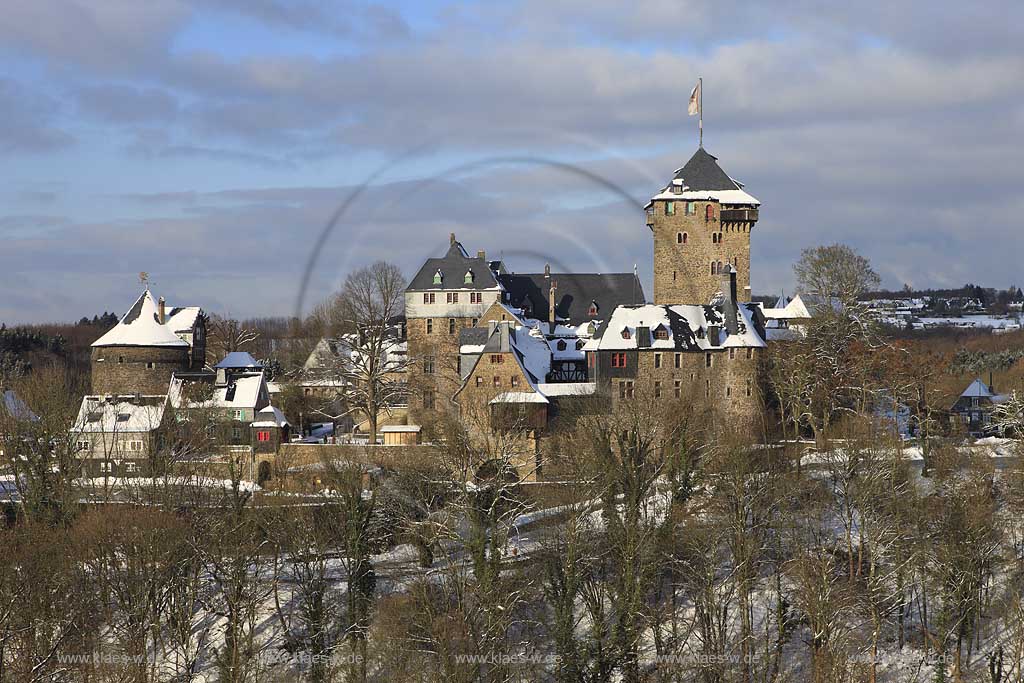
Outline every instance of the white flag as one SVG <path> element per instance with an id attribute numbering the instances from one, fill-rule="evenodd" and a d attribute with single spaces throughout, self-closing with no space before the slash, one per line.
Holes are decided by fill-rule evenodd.
<path id="1" fill-rule="evenodd" d="M 700 81 L 696 84 L 691 92 L 688 107 L 688 113 L 690 116 L 698 114 L 700 109 L 701 87 Z"/>

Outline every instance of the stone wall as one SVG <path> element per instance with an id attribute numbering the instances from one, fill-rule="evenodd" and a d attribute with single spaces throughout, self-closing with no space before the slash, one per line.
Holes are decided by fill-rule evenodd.
<path id="1" fill-rule="evenodd" d="M 133 347 L 111 346 L 93 348 L 91 354 L 92 394 L 135 394 L 154 395 L 167 394 L 172 372 L 188 370 L 190 366 L 189 347 Z"/>
<path id="2" fill-rule="evenodd" d="M 629 354 L 627 368 L 615 369 L 604 367 L 609 353 L 600 354 L 599 376 L 604 378 L 600 385 L 611 395 L 613 409 L 618 409 L 624 400 L 665 401 L 682 400 L 694 405 L 702 405 L 742 421 L 752 422 L 759 416 L 762 406 L 760 388 L 761 349 L 750 349 L 750 358 L 745 347 L 722 351 L 681 353 L 646 351 Z M 629 399 L 629 390 L 623 391 L 625 382 L 632 382 L 633 399 Z M 708 367 L 708 354 L 711 358 L 711 367 Z M 675 367 L 677 355 L 679 359 L 679 367 Z"/>
<path id="3" fill-rule="evenodd" d="M 733 265 L 737 272 L 737 289 L 740 299 L 749 300 L 750 274 L 750 235 L 754 222 L 721 222 L 720 217 L 722 206 L 716 201 L 694 202 L 672 201 L 672 213 L 668 213 L 668 200 L 654 201 L 649 219 L 653 231 L 654 245 L 654 304 L 706 304 L 720 288 L 720 275 L 712 273 L 711 262 Z M 692 205 L 692 212 L 688 212 L 687 205 Z M 710 205 L 711 215 L 707 213 Z"/>
<path id="4" fill-rule="evenodd" d="M 409 319 L 407 325 L 408 356 L 411 362 L 408 372 L 410 421 L 415 424 L 426 424 L 441 411 L 453 409 L 451 399 L 461 384 L 458 368 L 459 358 L 459 333 L 461 329 L 472 326 L 474 318 L 431 318 L 431 332 L 427 331 L 426 319 Z M 425 405 L 424 394 L 432 391 L 434 408 Z M 450 320 L 454 320 L 454 333 L 451 332 Z M 432 361 L 433 372 L 427 372 Z"/>

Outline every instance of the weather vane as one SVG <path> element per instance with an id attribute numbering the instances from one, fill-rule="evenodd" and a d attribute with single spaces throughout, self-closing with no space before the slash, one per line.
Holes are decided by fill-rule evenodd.
<path id="1" fill-rule="evenodd" d="M 139 280 L 142 285 L 147 285 L 149 280 L 149 276 L 148 272 L 143 271 L 139 273 Z"/>

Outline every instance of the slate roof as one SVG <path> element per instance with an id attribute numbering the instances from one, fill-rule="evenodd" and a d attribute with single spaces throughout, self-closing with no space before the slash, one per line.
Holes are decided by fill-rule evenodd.
<path id="1" fill-rule="evenodd" d="M 560 274 L 552 273 L 550 279 L 557 282 L 556 297 L 556 317 L 561 320 L 567 320 L 573 325 L 579 325 L 592 320 L 606 320 L 619 305 L 636 305 L 646 303 L 641 282 L 634 273 L 581 274 Z M 499 276 L 499 280 L 510 297 L 505 303 L 514 308 L 526 308 L 525 304 L 529 304 L 530 316 L 544 321 L 548 320 L 549 306 L 548 297 L 550 282 L 544 273 L 530 274 L 509 274 Z M 597 315 L 589 316 L 589 309 L 592 301 L 598 304 Z"/>
<path id="2" fill-rule="evenodd" d="M 482 346 L 486 344 L 488 339 L 489 333 L 488 328 L 484 327 L 471 327 L 467 328 L 462 328 L 459 333 L 459 345 L 477 345 Z"/>
<path id="3" fill-rule="evenodd" d="M 489 262 L 486 258 L 470 257 L 459 241 L 453 241 L 445 255 L 440 258 L 428 258 L 407 286 L 406 291 L 441 290 L 483 290 L 496 288 L 498 284 L 492 272 L 492 267 L 500 268 L 500 262 Z M 464 282 L 467 270 L 472 270 L 474 277 L 471 283 Z M 439 270 L 442 275 L 442 284 L 434 284 L 434 276 Z"/>
<path id="4" fill-rule="evenodd" d="M 660 305 L 626 306 L 617 308 L 606 325 L 584 347 L 585 351 L 617 351 L 641 348 L 657 350 L 684 351 L 704 351 L 727 348 L 765 348 L 766 344 L 755 323 L 753 305 L 742 303 L 737 306 L 738 333 L 728 334 L 723 313 L 719 307 L 708 305 Z M 718 327 L 720 336 L 716 344 L 709 333 L 710 327 Z M 668 339 L 657 339 L 654 333 L 659 328 L 664 328 L 668 334 Z M 628 338 L 621 337 L 624 330 L 628 330 Z"/>
<path id="5" fill-rule="evenodd" d="M 716 158 L 700 147 L 683 167 L 676 172 L 674 179 L 683 180 L 686 186 L 692 190 L 731 190 L 742 189 L 742 184 L 738 183 L 728 176 L 718 164 Z"/>
<path id="6" fill-rule="evenodd" d="M 262 368 L 263 364 L 256 360 L 247 352 L 239 351 L 229 353 L 219 362 L 213 367 L 218 368 L 228 368 L 232 369 L 245 368 Z"/>

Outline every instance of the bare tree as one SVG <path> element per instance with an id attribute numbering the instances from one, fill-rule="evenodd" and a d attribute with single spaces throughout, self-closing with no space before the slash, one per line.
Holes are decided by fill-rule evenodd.
<path id="1" fill-rule="evenodd" d="M 804 292 L 820 297 L 822 301 L 830 305 L 837 303 L 846 306 L 854 304 L 859 296 L 865 292 L 877 289 L 880 285 L 881 279 L 871 266 L 870 262 L 847 245 L 836 244 L 803 249 L 794 269 L 799 286 Z"/>
<path id="2" fill-rule="evenodd" d="M 229 353 L 250 350 L 261 335 L 256 329 L 246 327 L 236 319 L 212 315 L 208 318 L 206 350 L 206 364 L 212 366 Z"/>
<path id="3" fill-rule="evenodd" d="M 367 422 L 370 443 L 376 443 L 380 414 L 390 414 L 393 407 L 405 403 L 407 391 L 405 378 L 408 362 L 396 325 L 398 316 L 403 312 L 405 281 L 400 269 L 392 264 L 380 261 L 351 273 L 347 278 L 340 292 L 318 310 L 317 314 L 328 321 L 330 330 L 338 336 L 336 353 L 326 360 L 326 366 L 319 372 L 323 378 L 333 380 L 334 398 L 342 407 L 342 414 L 323 413 L 333 419 L 352 414 L 364 416 Z"/>

